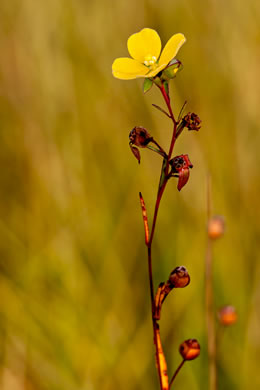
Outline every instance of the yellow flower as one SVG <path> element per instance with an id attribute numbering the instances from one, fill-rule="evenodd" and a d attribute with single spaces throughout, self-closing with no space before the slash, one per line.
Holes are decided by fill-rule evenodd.
<path id="1" fill-rule="evenodd" d="M 132 58 L 118 58 L 113 62 L 112 71 L 114 77 L 126 80 L 138 78 L 142 77 L 149 78 L 156 76 L 160 71 L 167 67 L 169 63 L 177 54 L 182 45 L 185 43 L 186 39 L 183 34 L 179 33 L 172 36 L 169 40 L 161 53 L 161 41 L 159 35 L 155 30 L 148 28 L 141 29 L 141 31 L 130 36 L 127 43 L 129 53 Z"/>

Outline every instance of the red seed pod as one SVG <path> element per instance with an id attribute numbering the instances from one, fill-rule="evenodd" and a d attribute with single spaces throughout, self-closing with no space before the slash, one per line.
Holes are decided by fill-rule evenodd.
<path id="1" fill-rule="evenodd" d="M 184 360 L 192 360 L 196 358 L 200 355 L 200 345 L 196 339 L 188 339 L 181 344 L 179 348 L 179 351 Z"/>
<path id="2" fill-rule="evenodd" d="M 178 177 L 179 178 L 177 187 L 179 191 L 180 191 L 187 182 L 189 178 L 189 169 L 193 167 L 193 166 L 189 159 L 188 155 L 181 155 L 174 157 L 170 162 L 170 164 L 172 168 L 171 174 Z"/>
<path id="3" fill-rule="evenodd" d="M 209 238 L 214 239 L 212 240 L 217 239 L 224 235 L 225 229 L 225 221 L 223 216 L 214 216 L 209 220 L 208 227 L 208 234 Z"/>
<path id="4" fill-rule="evenodd" d="M 172 165 L 172 173 L 178 173 L 184 168 L 192 168 L 193 166 L 189 159 L 188 155 L 187 154 L 185 155 L 181 155 L 174 157 L 170 162 L 171 167 Z"/>
<path id="5" fill-rule="evenodd" d="M 221 324 L 225 326 L 229 326 L 233 324 L 237 321 L 237 314 L 236 310 L 233 306 L 229 305 L 228 305 L 221 308 L 218 313 L 218 317 Z"/>
<path id="6" fill-rule="evenodd" d="M 190 282 L 190 278 L 189 274 L 187 270 L 184 266 L 178 266 L 180 267 L 176 267 L 171 273 L 168 280 L 169 284 L 173 286 L 175 288 L 182 288 L 187 286 Z"/>

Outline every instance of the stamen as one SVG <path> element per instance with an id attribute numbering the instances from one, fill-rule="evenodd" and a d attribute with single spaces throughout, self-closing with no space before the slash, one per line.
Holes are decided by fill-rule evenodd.
<path id="1" fill-rule="evenodd" d="M 144 64 L 149 67 L 153 69 L 154 68 L 156 67 L 157 58 L 156 57 L 151 55 L 146 55 L 148 56 L 145 56 Z"/>

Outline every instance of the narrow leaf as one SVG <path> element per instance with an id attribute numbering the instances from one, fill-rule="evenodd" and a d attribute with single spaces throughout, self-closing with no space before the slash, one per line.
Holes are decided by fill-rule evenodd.
<path id="1" fill-rule="evenodd" d="M 165 179 L 165 170 L 167 162 L 167 160 L 165 157 L 162 164 L 161 173 L 159 185 L 159 190 L 160 190 L 164 183 Z"/>
<path id="2" fill-rule="evenodd" d="M 152 106 L 153 106 L 163 113 L 168 117 L 171 118 L 169 114 L 162 108 L 159 106 L 155 104 L 152 104 Z"/>
<path id="3" fill-rule="evenodd" d="M 178 117 L 178 121 L 181 119 L 183 112 L 187 104 L 187 101 L 185 101 L 181 109 Z"/>
<path id="4" fill-rule="evenodd" d="M 182 122 L 184 121 L 180 121 L 177 127 L 176 134 L 176 139 L 177 139 L 184 129 L 185 127 L 185 123 Z"/>
<path id="5" fill-rule="evenodd" d="M 152 79 L 146 78 L 145 79 L 143 85 L 143 92 L 145 93 L 149 91 L 152 87 L 153 86 L 153 82 Z"/>
<path id="6" fill-rule="evenodd" d="M 165 157 L 165 153 L 161 150 L 149 144 L 148 146 L 147 144 L 147 149 L 149 149 L 157 153 L 163 157 Z"/>
<path id="7" fill-rule="evenodd" d="M 166 92 L 169 97 L 169 88 L 168 81 L 165 81 L 163 84 Z"/>
<path id="8" fill-rule="evenodd" d="M 145 242 L 147 246 L 149 242 L 149 230 L 147 214 L 145 203 L 143 198 L 141 192 L 139 192 L 140 202 L 141 203 L 142 215 L 144 224 L 145 236 Z"/>

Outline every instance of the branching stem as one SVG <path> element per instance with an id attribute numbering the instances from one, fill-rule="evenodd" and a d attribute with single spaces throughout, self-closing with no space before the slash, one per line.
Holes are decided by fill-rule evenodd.
<path id="1" fill-rule="evenodd" d="M 158 327 L 157 321 L 155 318 L 155 311 L 154 288 L 153 280 L 152 263 L 152 245 L 156 224 L 160 203 L 169 178 L 169 162 L 171 158 L 173 151 L 176 139 L 176 134 L 178 122 L 176 121 L 171 107 L 170 98 L 165 89 L 163 85 L 159 87 L 162 94 L 166 104 L 169 112 L 169 116 L 173 123 L 173 130 L 172 137 L 166 163 L 165 170 L 165 175 L 164 180 L 161 186 L 159 185 L 155 206 L 151 231 L 149 241 L 147 245 L 148 253 L 148 268 L 150 289 L 151 301 L 152 314 L 153 330 L 154 340 L 156 351 L 156 359 L 158 374 L 160 382 L 160 390 L 169 390 L 169 386 L 166 388 L 164 383 L 163 383 L 161 362 L 159 358 L 159 350 L 158 339 L 156 336 L 156 331 Z"/>

